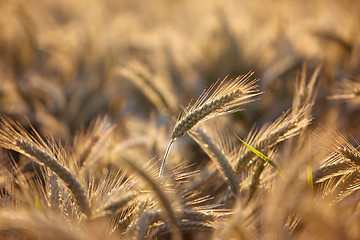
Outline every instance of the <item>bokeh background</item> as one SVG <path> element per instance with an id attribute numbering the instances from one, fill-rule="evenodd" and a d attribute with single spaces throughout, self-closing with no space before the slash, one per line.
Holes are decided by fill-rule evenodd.
<path id="1" fill-rule="evenodd" d="M 222 118 L 220 125 L 230 136 L 235 133 L 244 139 L 253 127 L 266 126 L 294 105 L 294 96 L 298 93 L 301 79 L 309 82 L 312 76 L 316 79 L 313 98 L 312 123 L 308 128 L 310 132 L 320 126 L 342 133 L 356 148 L 360 134 L 360 0 L 255 0 L 249 1 L 227 0 L 151 0 L 132 1 L 128 0 L 32 0 L 0 0 L 0 113 L 16 121 L 30 131 L 32 126 L 43 137 L 50 136 L 71 149 L 80 152 L 92 141 L 89 136 L 103 136 L 112 125 L 114 129 L 112 144 L 135 158 L 158 166 L 170 139 L 172 129 L 181 111 L 196 100 L 204 90 L 219 79 L 232 78 L 254 71 L 254 77 L 259 79 L 259 88 L 263 93 L 257 100 L 243 106 L 246 110 Z M 179 163 L 190 164 L 186 170 L 200 170 L 212 162 L 190 137 L 184 137 L 175 144 L 168 160 L 169 169 Z M 36 171 L 41 175 L 41 168 L 24 156 L 1 149 L 0 160 L 5 161 L 12 159 L 30 172 Z M 287 191 L 284 186 L 283 197 L 305 211 L 310 221 L 324 223 L 312 215 L 317 205 L 300 203 L 292 196 L 286 195 Z M 207 187 L 210 195 L 215 196 L 223 183 L 219 177 Z M 279 150 L 282 163 L 299 158 L 282 153 L 281 144 Z M 277 205 L 282 202 L 275 190 L 269 201 Z M 329 205 L 324 204 L 319 213 L 325 220 Z M 271 223 L 271 215 L 278 215 L 269 208 L 266 223 L 259 228 Z M 233 220 L 235 225 L 242 210 L 235 207 Z M 332 209 L 331 226 L 341 214 Z M 94 151 L 99 151 L 107 159 L 101 144 L 97 144 Z M 265 183 L 262 191 L 267 192 L 271 184 L 262 178 Z M 329 226 L 320 224 L 321 236 Z M 351 227 L 356 237 L 360 234 L 351 223 Z M 273 235 L 269 229 L 268 234 L 276 239 L 282 232 Z M 261 195 L 252 206 L 256 206 L 263 199 Z M 273 177 L 268 169 L 265 175 Z M 281 216 L 287 216 L 280 208 Z M 259 214 L 260 223 L 263 215 Z"/>
<path id="2" fill-rule="evenodd" d="M 321 119 L 333 108 L 346 113 L 340 117 L 344 128 L 353 128 L 359 118 L 355 113 L 358 108 L 343 101 L 332 101 L 329 97 L 352 89 L 340 89 L 339 84 L 345 81 L 359 82 L 359 34 L 360 2 L 355 0 L 337 1 L 229 1 L 131 1 L 99 0 L 74 2 L 65 0 L 55 1 L 40 0 L 32 2 L 18 0 L 0 1 L 0 111 L 21 120 L 25 114 L 38 129 L 66 138 L 82 126 L 86 126 L 99 115 L 108 115 L 115 121 L 122 121 L 129 117 L 135 117 L 148 123 L 152 113 L 157 119 L 160 115 L 177 117 L 180 109 L 199 96 L 203 89 L 219 79 L 241 75 L 254 70 L 261 89 L 266 92 L 244 118 L 244 125 L 250 126 L 257 122 L 266 122 L 290 106 L 296 79 L 301 72 L 304 64 L 309 76 L 316 67 L 321 66 L 320 85 L 317 113 Z M 165 122 L 158 119 L 160 126 Z"/>

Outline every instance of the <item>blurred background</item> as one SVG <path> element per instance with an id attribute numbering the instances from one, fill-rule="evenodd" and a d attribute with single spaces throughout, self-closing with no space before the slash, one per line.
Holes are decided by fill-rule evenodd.
<path id="1" fill-rule="evenodd" d="M 109 121 L 120 124 L 122 138 L 131 138 L 146 135 L 156 138 L 160 135 L 165 143 L 180 111 L 200 95 L 203 90 L 217 80 L 228 76 L 232 78 L 254 69 L 261 90 L 265 92 L 258 101 L 246 106 L 247 110 L 235 115 L 236 123 L 233 128 L 246 132 L 255 124 L 262 124 L 274 119 L 291 106 L 296 80 L 305 74 L 310 77 L 316 68 L 320 67 L 318 94 L 314 110 L 315 122 L 332 121 L 341 129 L 355 136 L 359 135 L 359 112 L 360 30 L 360 2 L 356 0 L 276 1 L 194 0 L 170 1 L 163 0 L 143 1 L 111 0 L 74 1 L 66 0 L 38 0 L 34 1 L 14 0 L 0 0 L 0 112 L 26 125 L 32 124 L 38 131 L 64 140 L 72 137 L 77 130 L 87 126 L 98 117 L 108 116 Z"/>

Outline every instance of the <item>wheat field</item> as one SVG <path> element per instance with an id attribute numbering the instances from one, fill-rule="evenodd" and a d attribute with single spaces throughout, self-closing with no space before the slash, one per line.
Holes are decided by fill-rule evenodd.
<path id="1" fill-rule="evenodd" d="M 360 239 L 360 2 L 356 0 L 277 1 L 197 0 L 166 1 L 96 0 L 88 1 L 52 0 L 0 0 L 0 239 L 175 239 L 225 239 Z"/>

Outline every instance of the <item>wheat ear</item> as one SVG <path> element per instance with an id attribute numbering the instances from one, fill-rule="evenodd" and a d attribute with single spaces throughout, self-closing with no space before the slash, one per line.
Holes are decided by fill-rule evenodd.
<path id="1" fill-rule="evenodd" d="M 334 154 L 334 155 L 329 158 L 334 158 L 338 157 L 339 161 L 331 164 L 325 164 L 319 168 L 313 171 L 313 176 L 314 182 L 318 183 L 323 182 L 326 180 L 346 174 L 354 170 L 354 165 L 349 162 L 341 159 L 338 155 L 339 154 Z M 327 161 L 329 160 L 324 160 Z"/>
<path id="2" fill-rule="evenodd" d="M 160 213 L 157 211 L 154 212 L 148 211 L 146 212 L 140 216 L 136 222 L 136 226 L 135 227 L 137 231 L 136 235 L 136 239 L 140 240 L 142 239 L 146 239 L 146 236 L 149 230 L 149 226 L 150 226 L 154 223 L 161 220 Z"/>
<path id="3" fill-rule="evenodd" d="M 47 167 L 57 175 L 67 186 L 73 195 L 81 211 L 88 216 L 91 216 L 91 210 L 90 203 L 85 191 L 76 177 L 64 166 L 58 161 L 48 143 L 47 144 L 33 128 L 34 136 L 29 134 L 25 129 L 15 122 L 1 115 L 0 118 L 0 146 L 23 154 L 35 160 L 39 163 Z M 60 158 L 63 153 L 58 149 Z M 51 148 L 57 148 L 55 145 Z"/>
<path id="4" fill-rule="evenodd" d="M 183 221 L 178 221 L 177 224 L 183 233 L 184 232 L 190 232 L 194 231 L 195 232 L 210 232 L 214 231 L 214 228 L 213 224 L 205 222 L 190 221 L 186 220 L 181 220 Z M 161 239 L 165 237 L 166 235 L 170 234 L 169 229 L 171 229 L 171 225 L 167 223 L 165 223 L 158 226 L 156 226 L 149 239 Z"/>
<path id="5" fill-rule="evenodd" d="M 20 151 L 33 158 L 44 165 L 50 169 L 61 179 L 62 179 L 73 195 L 76 200 L 79 207 L 80 211 L 87 215 L 88 217 L 91 216 L 91 209 L 89 200 L 83 188 L 75 176 L 66 168 L 60 164 L 57 160 L 47 153 L 43 151 L 34 145 L 22 139 L 16 139 L 16 145 L 23 151 Z"/>
<path id="6" fill-rule="evenodd" d="M 193 106 L 187 108 L 180 117 L 175 126 L 172 132 L 171 139 L 162 162 L 159 173 L 159 177 L 162 174 L 166 160 L 168 156 L 171 147 L 175 140 L 183 136 L 196 125 L 201 122 L 203 122 L 213 117 L 238 111 L 240 111 L 243 104 L 253 101 L 255 96 L 259 95 L 260 93 L 257 89 L 256 80 L 250 80 L 250 76 L 254 75 L 252 71 L 247 74 L 229 81 L 225 78 L 223 81 L 218 81 L 200 96 Z"/>
<path id="7" fill-rule="evenodd" d="M 60 203 L 59 192 L 58 177 L 51 171 L 50 170 L 48 174 L 49 178 L 49 187 L 48 191 L 49 205 L 54 211 L 58 211 L 59 209 Z"/>
<path id="8" fill-rule="evenodd" d="M 289 111 L 283 114 L 276 120 L 270 125 L 266 125 L 262 127 L 259 131 L 254 131 L 250 133 L 247 139 L 248 143 L 252 146 L 259 151 L 264 151 L 265 148 L 271 149 L 276 145 L 285 140 L 293 137 L 298 135 L 302 130 L 310 124 L 312 119 L 307 114 L 311 109 L 311 105 L 306 105 L 299 110 L 297 114 L 291 114 Z M 240 155 L 235 166 L 235 170 L 237 174 L 241 174 L 243 170 L 244 171 L 255 154 L 249 149 L 243 147 L 239 152 Z"/>
<path id="9" fill-rule="evenodd" d="M 165 212 L 171 224 L 171 230 L 173 235 L 173 239 L 177 239 L 178 240 L 182 239 L 180 230 L 176 224 L 177 222 L 177 218 L 173 208 L 170 200 L 167 196 L 167 195 L 160 186 L 162 185 L 160 181 L 157 179 L 151 176 L 150 174 L 137 164 L 127 159 L 123 159 L 123 161 L 126 165 L 130 171 L 131 171 L 140 177 L 153 191 L 157 197 Z"/>
<path id="10" fill-rule="evenodd" d="M 204 128 L 198 126 L 191 132 L 191 136 L 200 146 L 215 164 L 222 176 L 225 181 L 228 185 L 230 189 L 235 196 L 240 192 L 239 184 L 239 177 L 236 173 L 231 163 L 232 158 L 231 149 L 231 144 L 229 139 L 228 139 L 218 131 L 211 132 Z M 214 140 L 217 139 L 217 141 Z"/>
<path id="11" fill-rule="evenodd" d="M 139 196 L 139 193 L 132 191 L 126 193 L 125 194 L 114 201 L 109 202 L 111 203 L 106 204 L 104 208 L 102 209 L 105 211 L 109 211 L 112 213 L 114 213 L 120 209 L 124 208 L 126 206 L 134 199 L 138 196 Z"/>

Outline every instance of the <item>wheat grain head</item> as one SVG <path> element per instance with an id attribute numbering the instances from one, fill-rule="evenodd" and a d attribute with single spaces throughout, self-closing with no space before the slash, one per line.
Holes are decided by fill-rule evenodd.
<path id="1" fill-rule="evenodd" d="M 208 128 L 198 126 L 191 131 L 191 136 L 199 145 L 205 152 L 215 164 L 217 168 L 220 172 L 223 178 L 226 182 L 234 195 L 237 195 L 239 192 L 239 177 L 236 173 L 232 165 L 233 159 L 236 156 L 232 150 L 233 145 L 227 135 L 226 135 L 219 130 L 218 126 L 215 125 Z"/>
<path id="2" fill-rule="evenodd" d="M 84 188 L 76 177 L 71 171 L 58 161 L 61 157 L 66 159 L 66 151 L 57 145 L 49 139 L 50 143 L 46 143 L 44 139 L 33 129 L 34 135 L 29 134 L 22 126 L 3 116 L 0 116 L 0 122 L 1 126 L 0 133 L 0 146 L 23 154 L 43 165 L 47 167 L 52 171 L 64 182 L 75 198 L 80 210 L 89 217 L 92 213 L 92 212 L 89 200 Z"/>
<path id="3" fill-rule="evenodd" d="M 203 92 L 195 104 L 184 110 L 173 129 L 170 142 L 165 153 L 159 173 L 159 177 L 163 172 L 165 163 L 171 147 L 175 140 L 183 136 L 196 125 L 209 119 L 218 116 L 242 110 L 241 106 L 246 103 L 253 101 L 255 97 L 261 94 L 257 89 L 256 80 L 251 80 L 250 78 L 254 72 L 250 72 L 242 76 L 241 76 L 229 81 L 225 78 L 223 81 L 218 81 L 207 90 Z"/>

